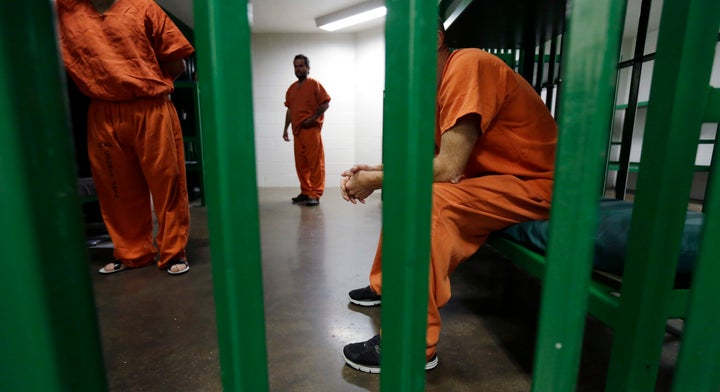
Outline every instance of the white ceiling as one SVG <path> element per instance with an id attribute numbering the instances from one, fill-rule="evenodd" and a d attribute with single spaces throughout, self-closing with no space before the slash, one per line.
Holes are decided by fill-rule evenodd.
<path id="1" fill-rule="evenodd" d="M 257 33 L 318 33 L 331 34 L 316 27 L 314 19 L 362 2 L 364 0 L 250 0 L 252 8 L 252 32 Z M 194 27 L 193 9 L 193 0 L 157 0 L 155 1 L 191 27 Z M 342 33 L 355 32 L 382 25 L 384 18 L 363 24 L 355 27 L 337 31 L 336 33 Z"/>
<path id="2" fill-rule="evenodd" d="M 249 0 L 252 7 L 252 33 L 310 33 L 333 34 L 319 29 L 315 25 L 314 19 L 359 3 L 365 0 Z M 193 8 L 193 0 L 154 0 L 159 4 L 171 12 L 191 27 L 194 27 Z M 630 0 L 627 12 L 625 35 L 627 37 L 636 35 L 636 22 L 639 17 L 640 0 Z M 335 33 L 351 33 L 382 25 L 385 18 L 381 19 L 334 32 Z M 651 10 L 649 31 L 657 30 L 658 26 L 660 6 L 663 1 L 654 1 Z"/>

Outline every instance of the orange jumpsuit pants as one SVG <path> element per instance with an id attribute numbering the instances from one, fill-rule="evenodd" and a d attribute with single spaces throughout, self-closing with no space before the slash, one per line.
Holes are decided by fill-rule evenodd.
<path id="1" fill-rule="evenodd" d="M 321 125 L 310 128 L 303 128 L 294 135 L 294 152 L 296 172 L 300 183 L 301 193 L 306 194 L 311 198 L 319 199 L 324 194 L 325 176 L 325 168 L 324 149 L 321 136 Z"/>
<path id="2" fill-rule="evenodd" d="M 94 180 L 104 220 L 114 244 L 114 257 L 130 267 L 138 267 L 150 264 L 156 259 L 157 251 L 153 243 L 153 225 L 151 199 L 158 219 L 157 245 L 159 249 L 158 268 L 165 269 L 171 259 L 186 259 L 185 248 L 188 240 L 189 224 L 189 205 L 187 191 L 182 133 L 175 107 L 169 99 L 165 97 L 121 102 L 94 100 L 90 104 L 88 116 L 88 151 Z"/>
<path id="3" fill-rule="evenodd" d="M 522 221 L 548 219 L 553 180 L 536 180 L 524 181 L 512 175 L 489 175 L 480 177 L 464 179 L 457 184 L 443 183 L 433 183 L 431 226 L 431 253 L 429 273 L 429 292 L 426 343 L 426 356 L 428 360 L 435 354 L 440 334 L 441 324 L 439 309 L 447 303 L 451 296 L 451 288 L 449 276 L 461 262 L 467 259 L 477 251 L 491 233 Z M 382 291 L 382 261 L 381 257 L 382 235 L 370 273 L 370 286 L 379 295 Z"/>

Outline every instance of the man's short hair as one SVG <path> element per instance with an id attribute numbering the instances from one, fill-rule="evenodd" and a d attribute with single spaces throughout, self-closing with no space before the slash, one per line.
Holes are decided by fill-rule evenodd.
<path id="1" fill-rule="evenodd" d="M 304 60 L 306 65 L 308 68 L 310 67 L 309 62 L 309 58 L 302 54 L 299 54 L 294 57 L 294 61 L 299 59 L 303 59 Z"/>

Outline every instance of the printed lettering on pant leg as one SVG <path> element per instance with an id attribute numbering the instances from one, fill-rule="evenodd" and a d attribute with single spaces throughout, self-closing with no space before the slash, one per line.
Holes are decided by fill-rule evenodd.
<path id="1" fill-rule="evenodd" d="M 106 166 L 108 170 L 108 174 L 112 181 L 112 186 L 114 198 L 117 199 L 119 198 L 119 193 L 117 183 L 115 179 L 113 168 L 112 159 L 110 153 L 108 149 L 112 147 L 112 143 L 99 143 L 98 145 L 104 152 Z"/>

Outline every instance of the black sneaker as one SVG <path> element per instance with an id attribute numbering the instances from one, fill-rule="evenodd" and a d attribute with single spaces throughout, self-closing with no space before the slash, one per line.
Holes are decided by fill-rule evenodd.
<path id="1" fill-rule="evenodd" d="M 295 197 L 291 198 L 293 204 L 295 203 L 306 202 L 309 200 L 309 196 L 306 194 L 302 194 L 302 193 Z"/>
<path id="2" fill-rule="evenodd" d="M 376 335 L 366 342 L 353 343 L 346 345 L 343 349 L 343 357 L 347 364 L 353 368 L 364 372 L 376 374 L 380 372 L 380 335 Z M 438 366 L 438 357 L 436 353 L 430 360 L 426 362 L 425 370 L 431 370 Z"/>
<path id="3" fill-rule="evenodd" d="M 315 198 L 308 198 L 307 202 L 306 200 L 306 205 L 309 206 L 316 206 L 320 204 L 319 199 Z"/>
<path id="4" fill-rule="evenodd" d="M 348 294 L 350 302 L 357 305 L 369 307 L 376 306 L 381 304 L 381 296 L 375 293 L 370 286 L 366 286 L 366 287 L 350 291 Z"/>

